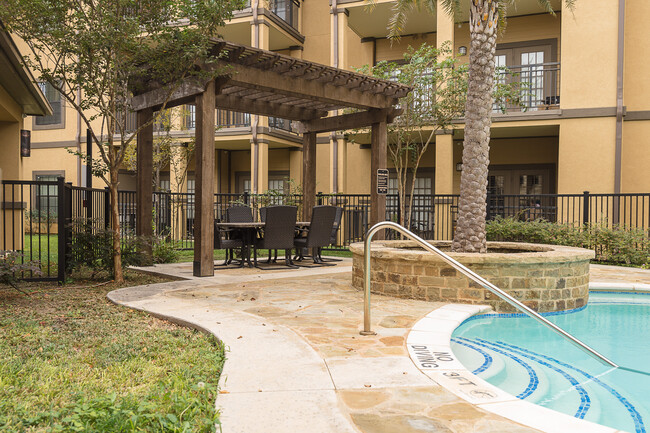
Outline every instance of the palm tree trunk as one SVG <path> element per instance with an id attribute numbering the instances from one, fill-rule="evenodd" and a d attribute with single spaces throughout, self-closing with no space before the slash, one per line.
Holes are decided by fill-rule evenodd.
<path id="1" fill-rule="evenodd" d="M 452 246 L 452 250 L 458 252 L 478 252 L 483 253 L 487 251 L 485 228 L 487 183 L 491 119 L 493 103 L 493 89 L 497 27 L 499 19 L 498 0 L 471 0 L 470 5 L 470 52 L 468 86 L 465 120 L 463 157 L 463 169 L 461 176 L 458 219 Z"/>

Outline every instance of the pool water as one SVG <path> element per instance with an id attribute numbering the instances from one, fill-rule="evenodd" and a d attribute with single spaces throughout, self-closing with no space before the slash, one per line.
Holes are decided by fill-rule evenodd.
<path id="1" fill-rule="evenodd" d="M 485 314 L 471 317 L 454 331 L 451 346 L 456 356 L 468 370 L 498 387 L 521 399 L 583 419 L 624 431 L 641 433 L 650 428 L 650 293 L 591 292 L 588 306 L 569 312 L 545 314 L 545 317 L 619 365 L 631 369 L 649 373 L 645 374 L 607 367 L 534 320 L 519 314 Z"/>

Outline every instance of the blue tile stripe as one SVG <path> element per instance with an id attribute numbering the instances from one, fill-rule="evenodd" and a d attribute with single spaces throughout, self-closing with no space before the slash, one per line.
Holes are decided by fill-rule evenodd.
<path id="1" fill-rule="evenodd" d="M 523 348 L 499 341 L 499 342 L 492 344 L 497 344 L 503 347 L 508 347 L 516 351 L 523 353 L 528 353 L 542 358 L 555 363 L 563 367 L 571 369 L 581 374 L 593 382 L 598 384 L 618 399 L 628 412 L 633 419 L 636 433 L 646 433 L 647 431 L 643 422 L 642 416 L 630 402 L 616 390 L 598 378 L 576 367 L 546 355 L 539 354 Z"/>
<path id="2" fill-rule="evenodd" d="M 525 353 L 521 351 L 514 350 L 519 355 L 534 361 L 539 364 L 556 372 L 563 376 L 579 394 L 580 398 L 580 403 L 574 415 L 575 418 L 584 419 L 591 405 L 591 399 L 585 388 L 571 375 L 565 371 L 545 361 L 540 357 Z M 513 350 L 512 347 L 505 347 L 499 342 L 496 343 L 478 338 L 476 340 L 489 346 L 489 347 L 500 348 L 506 350 Z"/>
<path id="3" fill-rule="evenodd" d="M 452 338 L 451 341 L 453 342 L 469 348 L 477 352 L 483 356 L 484 361 L 480 367 L 471 372 L 476 375 L 485 371 L 492 365 L 493 359 L 490 354 L 483 350 L 477 347 L 464 342 L 457 339 Z"/>
<path id="4" fill-rule="evenodd" d="M 532 394 L 537 388 L 539 384 L 539 379 L 535 371 L 529 364 L 517 357 L 505 351 L 485 345 L 481 343 L 460 337 L 452 339 L 451 341 L 471 348 L 477 351 L 484 353 L 486 352 L 483 351 L 474 345 L 477 345 L 486 348 L 510 358 L 522 366 L 527 372 L 529 376 L 529 383 L 525 390 L 520 393 L 516 397 L 520 399 L 524 399 Z M 472 374 L 478 374 L 476 369 Z M 491 355 L 485 353 L 489 356 Z"/>
<path id="5" fill-rule="evenodd" d="M 479 314 L 471 316 L 464 320 L 461 325 L 468 322 L 475 320 L 487 318 L 519 318 L 530 317 L 524 313 L 488 313 L 486 314 Z M 569 310 L 548 312 L 540 313 L 541 316 L 546 317 L 563 315 L 575 313 L 579 312 L 587 308 L 587 304 L 585 306 Z"/>
<path id="6" fill-rule="evenodd" d="M 629 291 L 623 290 L 619 291 L 609 290 L 590 290 L 590 293 L 599 294 L 603 293 L 606 294 L 620 294 L 625 295 L 629 294 L 640 295 L 650 296 L 650 292 L 646 291 Z"/>

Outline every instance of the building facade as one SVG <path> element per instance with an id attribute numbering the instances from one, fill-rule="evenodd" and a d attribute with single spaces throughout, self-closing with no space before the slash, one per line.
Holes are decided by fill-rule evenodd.
<path id="1" fill-rule="evenodd" d="M 494 114 L 491 136 L 489 192 L 504 194 L 581 193 L 650 192 L 650 147 L 647 142 L 650 131 L 650 64 L 643 59 L 650 48 L 644 25 L 650 14 L 650 4 L 642 0 L 578 0 L 574 11 L 565 10 L 562 0 L 555 1 L 556 15 L 551 15 L 540 9 L 537 0 L 520 0 L 509 13 L 507 28 L 497 43 L 497 65 L 507 66 L 531 87 L 523 107 Z M 439 47 L 449 41 L 462 61 L 468 58 L 469 36 L 466 13 L 455 21 L 441 11 L 435 15 L 413 10 L 399 42 L 387 40 L 387 26 L 394 0 L 375 0 L 375 8 L 369 9 L 366 0 L 276 0 L 270 4 L 262 0 L 251 0 L 252 5 L 241 11 L 223 28 L 224 39 L 350 70 L 381 61 L 400 61 L 408 46 L 417 47 L 424 43 Z M 216 110 L 216 133 L 215 191 L 222 193 L 262 192 L 288 188 L 288 179 L 301 180 L 301 139 L 287 120 Z M 46 86 L 41 87 L 54 111 L 50 116 L 25 118 L 25 128 L 32 130 L 32 156 L 22 159 L 19 178 L 48 180 L 60 174 L 75 185 L 84 184 L 82 162 L 64 148 L 85 148 L 85 132 L 76 113 Z M 317 157 L 317 192 L 369 194 L 370 158 L 369 142 L 362 133 L 351 141 L 344 133 L 318 136 Z M 438 135 L 423 160 L 415 181 L 415 194 L 454 194 L 459 192 L 463 131 L 462 118 L 450 133 Z M 180 145 L 192 140 L 194 124 L 194 106 L 186 106 L 172 114 L 171 131 L 159 128 L 158 136 L 167 135 Z M 160 188 L 189 193 L 194 190 L 193 161 L 189 162 L 186 176 L 179 176 L 177 164 L 160 167 Z M 121 179 L 121 189 L 135 189 L 135 178 L 125 165 Z"/>

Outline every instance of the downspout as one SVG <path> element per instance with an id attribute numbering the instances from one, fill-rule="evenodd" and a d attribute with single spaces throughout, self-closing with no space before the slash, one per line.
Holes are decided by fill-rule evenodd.
<path id="1" fill-rule="evenodd" d="M 622 158 L 622 143 L 624 108 L 623 102 L 624 92 L 624 55 L 625 33 L 625 0 L 619 0 L 618 17 L 618 36 L 617 69 L 616 109 L 616 126 L 615 149 L 615 173 L 614 194 L 621 194 Z M 614 199 L 614 224 L 618 224 L 619 220 L 619 201 Z"/>
<path id="2" fill-rule="evenodd" d="M 258 181 L 259 151 L 257 132 L 257 128 L 259 123 L 259 115 L 252 115 L 251 128 L 253 148 L 253 164 L 251 176 L 251 193 L 257 193 Z M 259 27 L 258 14 L 259 0 L 252 0 L 253 14 L 253 30 L 254 34 L 253 39 L 253 48 L 259 48 Z"/>
<path id="3" fill-rule="evenodd" d="M 339 65 L 339 22 L 337 0 L 332 0 L 332 5 L 331 5 L 333 16 L 333 66 L 338 69 Z M 338 153 L 339 149 L 338 145 L 338 141 L 336 137 L 336 131 L 332 131 L 330 134 L 330 141 L 332 145 L 333 162 L 332 163 L 332 172 L 333 180 L 332 185 L 333 193 L 338 193 Z M 334 115 L 338 115 L 338 110 L 335 110 Z"/>

